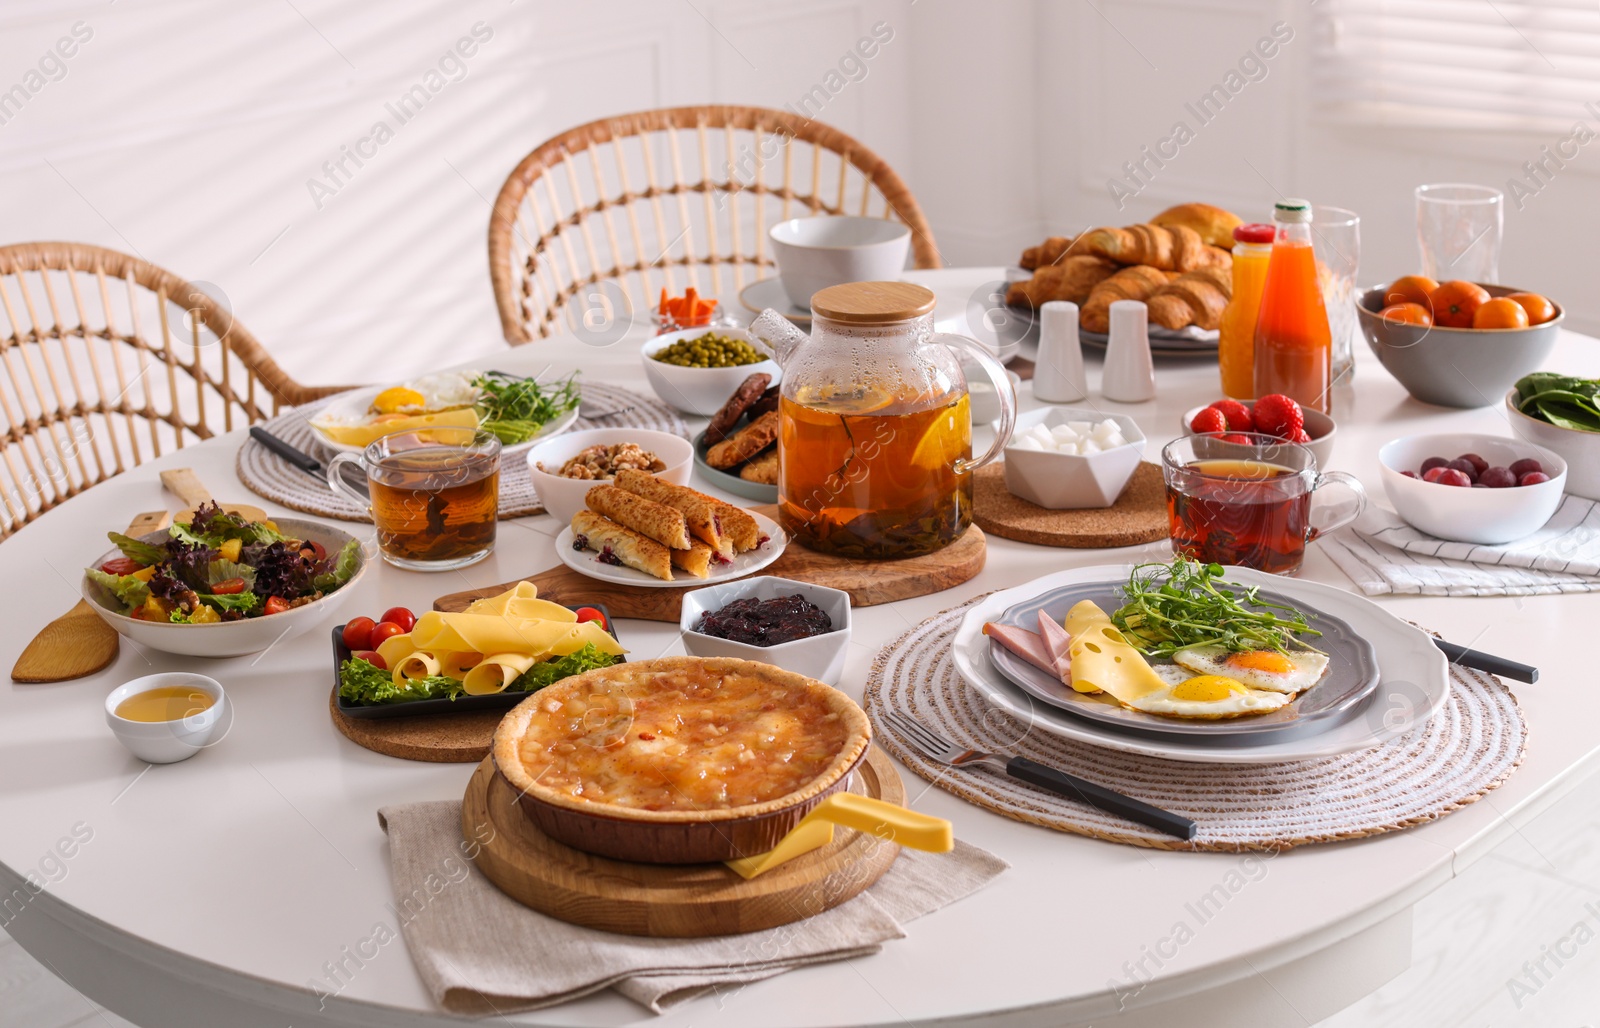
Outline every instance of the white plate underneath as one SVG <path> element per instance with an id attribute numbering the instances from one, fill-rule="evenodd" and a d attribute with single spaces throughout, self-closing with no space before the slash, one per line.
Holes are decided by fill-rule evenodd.
<path id="1" fill-rule="evenodd" d="M 738 555 L 728 564 L 713 564 L 709 577 L 702 579 L 675 568 L 672 581 L 663 580 L 633 568 L 602 563 L 594 551 L 574 549 L 574 532 L 569 525 L 557 537 L 555 543 L 558 554 L 563 563 L 579 573 L 598 580 L 617 584 L 649 588 L 667 588 L 711 585 L 744 577 L 766 568 L 783 553 L 787 543 L 787 536 L 775 521 L 756 511 L 748 511 L 756 520 L 761 534 L 767 537 L 767 541 L 755 549 Z"/>
<path id="2" fill-rule="evenodd" d="M 1055 735 L 1114 750 L 1186 762 L 1259 764 L 1324 757 L 1374 747 L 1408 731 L 1441 709 L 1449 693 L 1448 661 L 1426 633 L 1364 598 L 1327 585 L 1230 567 L 1226 579 L 1245 584 L 1258 584 L 1341 619 L 1375 647 L 1381 679 L 1374 696 L 1364 710 L 1318 734 L 1262 745 L 1241 746 L 1145 737 L 1118 732 L 1038 702 L 1003 677 L 989 660 L 989 638 L 982 633 L 983 625 L 1017 603 L 1065 585 L 1093 582 L 1126 582 L 1131 565 L 1073 568 L 989 596 L 967 611 L 952 643 L 953 662 L 964 680 L 990 702 L 1028 724 Z"/>
<path id="3" fill-rule="evenodd" d="M 354 391 L 336 398 L 308 422 L 313 431 L 317 445 L 335 452 L 361 453 L 366 447 L 334 441 L 315 425 L 316 418 L 328 415 L 356 419 L 366 414 L 372 402 L 387 386 L 375 386 Z M 579 407 L 575 405 L 572 409 L 545 424 L 535 436 L 519 443 L 502 447 L 502 457 L 524 452 L 536 443 L 566 431 L 579 418 Z M 469 370 L 468 375 L 477 374 Z"/>

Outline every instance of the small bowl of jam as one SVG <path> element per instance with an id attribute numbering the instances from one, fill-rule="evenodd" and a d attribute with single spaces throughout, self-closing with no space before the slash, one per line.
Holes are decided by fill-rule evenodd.
<path id="1" fill-rule="evenodd" d="M 150 763 L 171 763 L 189 758 L 224 735 L 232 717 L 221 683 L 203 675 L 179 672 L 165 672 L 136 679 L 114 689 L 105 700 L 105 720 L 120 742 L 139 758 Z"/>
<path id="2" fill-rule="evenodd" d="M 843 672 L 851 631 L 850 596 L 844 591 L 773 576 L 757 576 L 691 591 L 683 597 L 680 627 L 687 653 L 700 657 L 728 657 L 760 661 L 836 686 Z"/>

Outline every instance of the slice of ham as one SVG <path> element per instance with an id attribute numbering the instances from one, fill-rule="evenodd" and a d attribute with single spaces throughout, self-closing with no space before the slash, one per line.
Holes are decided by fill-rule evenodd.
<path id="1" fill-rule="evenodd" d="M 1053 664 L 1048 670 L 1057 675 L 1064 684 L 1072 685 L 1070 646 L 1071 637 L 1062 624 L 1055 621 L 1041 609 L 1038 613 L 1039 635 Z"/>
<path id="2" fill-rule="evenodd" d="M 1019 627 L 997 623 L 985 623 L 984 633 L 997 641 L 1005 648 L 1046 673 L 1053 675 L 1057 673 L 1055 663 L 1048 650 L 1042 637 L 1037 633 Z"/>

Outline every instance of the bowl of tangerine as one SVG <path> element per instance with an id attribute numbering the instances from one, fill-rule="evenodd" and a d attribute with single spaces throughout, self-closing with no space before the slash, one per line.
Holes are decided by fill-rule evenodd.
<path id="1" fill-rule="evenodd" d="M 1382 288 L 1369 289 L 1358 301 L 1358 317 L 1364 335 L 1378 360 L 1417 400 L 1446 407 L 1471 408 L 1492 405 L 1522 376 L 1542 365 L 1555 343 L 1565 311 L 1542 294 L 1504 286 L 1455 280 L 1440 283 L 1421 275 L 1407 275 Z"/>

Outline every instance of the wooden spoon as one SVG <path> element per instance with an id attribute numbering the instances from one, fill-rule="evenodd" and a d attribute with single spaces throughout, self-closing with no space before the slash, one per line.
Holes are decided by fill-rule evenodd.
<path id="1" fill-rule="evenodd" d="M 192 469 L 179 468 L 160 472 L 160 477 L 164 486 L 183 501 L 185 509 L 173 517 L 177 522 L 186 524 L 192 521 L 194 509 L 202 504 L 217 502 Z M 224 512 L 238 515 L 250 521 L 261 521 L 268 520 L 265 510 L 257 506 L 245 504 L 220 504 Z"/>
<path id="2" fill-rule="evenodd" d="M 99 672 L 115 659 L 119 651 L 118 633 L 97 615 L 87 599 L 81 599 L 74 607 L 45 626 L 29 643 L 19 656 L 10 674 L 14 682 L 35 683 L 64 681 Z M 168 524 L 170 516 L 166 510 L 138 514 L 129 525 L 126 534 L 135 537 L 160 530 Z"/>

